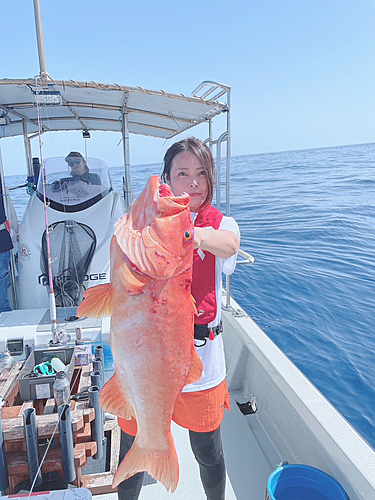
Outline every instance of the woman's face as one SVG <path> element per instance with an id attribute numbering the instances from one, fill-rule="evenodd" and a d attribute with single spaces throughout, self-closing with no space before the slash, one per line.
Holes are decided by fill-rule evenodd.
<path id="1" fill-rule="evenodd" d="M 68 164 L 72 171 L 74 175 L 78 175 L 80 176 L 84 174 L 85 172 L 85 163 L 83 159 L 81 158 L 73 158 L 69 160 Z"/>
<path id="2" fill-rule="evenodd" d="M 206 199 L 208 191 L 208 186 L 206 172 L 201 162 L 193 153 L 184 151 L 175 156 L 172 161 L 169 182 L 174 195 L 178 196 L 184 193 L 189 194 L 191 199 L 190 207 L 192 212 L 197 212 Z"/>

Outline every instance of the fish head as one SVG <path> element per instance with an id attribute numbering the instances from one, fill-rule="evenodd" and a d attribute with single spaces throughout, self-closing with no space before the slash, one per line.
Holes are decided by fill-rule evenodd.
<path id="1" fill-rule="evenodd" d="M 129 211 L 115 224 L 115 234 L 118 244 L 131 263 L 140 272 L 154 278 L 165 279 L 179 274 L 192 267 L 193 252 L 194 228 L 190 213 L 190 196 L 186 193 L 180 196 L 174 196 L 169 185 L 163 184 L 158 176 L 152 176 L 148 181 L 144 189 L 135 202 L 130 206 Z"/>

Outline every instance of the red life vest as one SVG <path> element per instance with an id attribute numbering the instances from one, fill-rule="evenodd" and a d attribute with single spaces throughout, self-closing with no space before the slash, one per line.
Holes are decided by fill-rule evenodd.
<path id="1" fill-rule="evenodd" d="M 193 275 L 191 291 L 196 303 L 196 307 L 199 315 L 195 317 L 195 324 L 206 325 L 210 323 L 215 319 L 217 312 L 217 302 L 215 286 L 215 257 L 211 252 L 203 251 L 204 257 L 202 260 L 201 254 L 203 257 L 201 250 L 195 249 L 193 259 Z M 218 210 L 210 205 L 199 212 L 196 217 L 194 224 L 197 227 L 211 227 L 216 230 L 219 229 L 221 222 L 223 218 L 223 214 Z"/>

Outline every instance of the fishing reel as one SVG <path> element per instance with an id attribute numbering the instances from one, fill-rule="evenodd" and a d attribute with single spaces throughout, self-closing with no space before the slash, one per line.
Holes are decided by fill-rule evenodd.
<path id="1" fill-rule="evenodd" d="M 64 345 L 68 344 L 71 340 L 71 335 L 63 329 L 60 329 L 57 333 L 53 333 L 53 337 L 50 341 L 49 344 L 51 346 L 60 345 Z"/>

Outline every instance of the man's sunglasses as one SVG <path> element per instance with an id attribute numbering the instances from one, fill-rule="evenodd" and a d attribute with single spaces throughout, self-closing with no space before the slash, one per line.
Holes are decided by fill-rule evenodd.
<path id="1" fill-rule="evenodd" d="M 75 160 L 73 160 L 68 162 L 69 167 L 73 167 L 72 166 L 80 164 L 81 160 L 79 159 Z"/>

